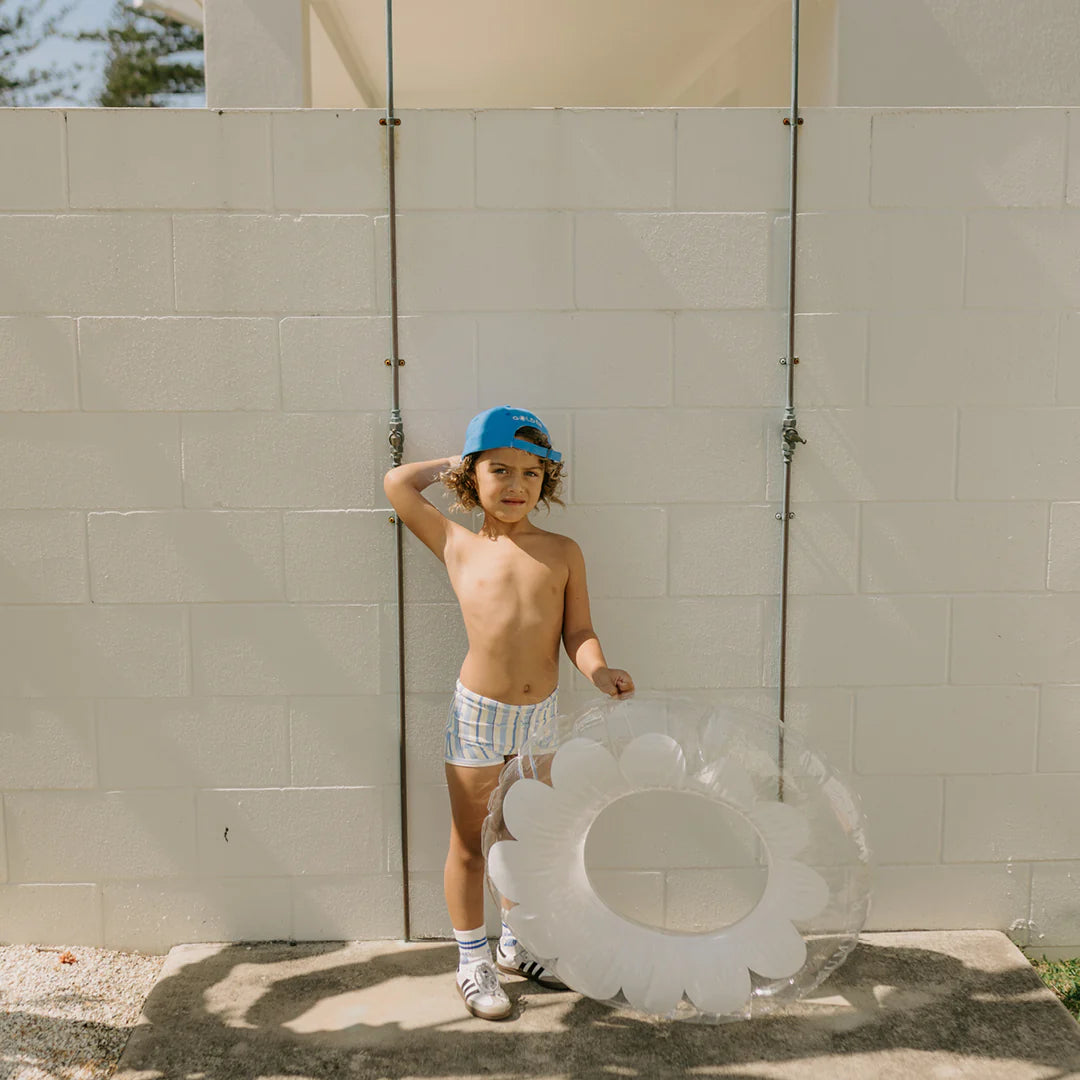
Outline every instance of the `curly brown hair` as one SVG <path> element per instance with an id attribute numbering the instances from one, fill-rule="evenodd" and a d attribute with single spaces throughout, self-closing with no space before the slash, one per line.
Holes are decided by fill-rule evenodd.
<path id="1" fill-rule="evenodd" d="M 463 458 L 459 465 L 445 470 L 440 477 L 443 484 L 457 496 L 451 510 L 470 511 L 479 505 L 479 500 L 475 474 L 475 466 L 479 453 L 473 453 Z M 550 513 L 550 502 L 555 502 L 561 506 L 565 505 L 560 495 L 565 469 L 563 463 L 543 458 L 544 475 L 539 500 Z M 551 449 L 550 439 L 537 428 L 526 426 L 515 431 L 515 437 L 545 448 Z"/>

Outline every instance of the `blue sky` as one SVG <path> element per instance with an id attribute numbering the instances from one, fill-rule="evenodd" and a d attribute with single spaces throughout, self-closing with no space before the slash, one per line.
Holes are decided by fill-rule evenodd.
<path id="1" fill-rule="evenodd" d="M 81 74 L 81 85 L 76 95 L 58 98 L 49 103 L 49 107 L 92 105 L 91 97 L 100 87 L 104 59 L 104 47 L 88 43 L 75 43 L 54 37 L 45 41 L 17 66 L 15 70 L 24 70 L 28 67 L 47 67 L 54 63 L 64 67 L 78 60 L 89 66 Z M 108 25 L 116 0 L 48 0 L 39 19 L 53 14 L 67 4 L 74 4 L 73 9 L 61 26 L 69 32 L 104 29 Z M 177 96 L 170 105 L 202 106 L 205 102 L 202 95 Z M 7 0 L 7 6 L 15 7 L 20 0 Z"/>

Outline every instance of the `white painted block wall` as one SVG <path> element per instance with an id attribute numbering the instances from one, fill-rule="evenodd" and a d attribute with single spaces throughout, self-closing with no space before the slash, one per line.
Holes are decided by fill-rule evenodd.
<path id="1" fill-rule="evenodd" d="M 381 490 L 389 393 L 383 129 L 375 112 L 0 110 L 0 141 L 25 167 L 0 173 L 0 785 L 0 940 L 104 944 L 161 951 L 182 940 L 398 936 L 401 930 L 393 535 Z M 1080 832 L 1072 805 L 1080 770 L 1080 422 L 1080 279 L 1074 254 L 1080 227 L 1080 120 L 1065 109 L 808 110 L 801 130 L 797 369 L 800 447 L 794 469 L 789 723 L 845 769 L 864 798 L 878 860 L 871 928 L 1033 926 L 1037 949 L 1080 952 Z M 540 411 L 569 460 L 568 506 L 550 518 L 586 549 L 597 625 L 611 663 L 631 668 L 641 688 L 699 691 L 771 712 L 775 697 L 785 282 L 787 132 L 780 110 L 407 112 L 399 129 L 401 380 L 409 459 L 453 453 L 474 410 L 511 399 Z M 438 563 L 409 536 L 405 555 L 413 933 L 446 934 L 441 884 L 448 811 L 441 765 L 441 724 L 464 644 L 459 614 Z M 565 672 L 564 705 L 588 698 L 582 679 Z M 623 884 L 655 899 L 648 875 Z"/>

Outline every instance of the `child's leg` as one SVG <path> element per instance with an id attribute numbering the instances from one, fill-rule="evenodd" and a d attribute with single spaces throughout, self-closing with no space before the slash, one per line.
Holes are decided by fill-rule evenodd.
<path id="1" fill-rule="evenodd" d="M 474 767 L 446 764 L 445 768 L 451 807 L 450 845 L 444 871 L 444 891 L 450 920 L 455 929 L 464 930 L 484 925 L 484 860 L 481 845 L 481 831 L 490 795 L 497 784 L 502 767 L 502 762 L 494 765 Z"/>

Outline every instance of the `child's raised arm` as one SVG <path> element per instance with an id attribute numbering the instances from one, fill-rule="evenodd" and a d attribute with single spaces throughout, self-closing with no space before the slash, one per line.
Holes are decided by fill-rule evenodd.
<path id="1" fill-rule="evenodd" d="M 457 459 L 441 458 L 430 461 L 403 464 L 388 471 L 383 481 L 384 490 L 394 509 L 409 529 L 443 561 L 447 537 L 454 524 L 431 503 L 419 493 L 437 481 L 444 471 L 457 463 Z"/>

